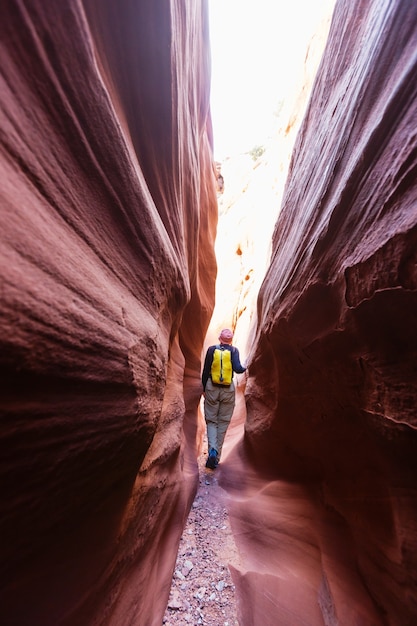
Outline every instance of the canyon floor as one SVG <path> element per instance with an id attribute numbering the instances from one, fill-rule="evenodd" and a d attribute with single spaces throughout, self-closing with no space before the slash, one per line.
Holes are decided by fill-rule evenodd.
<path id="1" fill-rule="evenodd" d="M 221 465 L 214 471 L 205 468 L 206 454 L 199 458 L 199 486 L 180 542 L 169 600 L 163 622 L 165 626 L 187 625 L 224 626 L 238 626 L 237 609 L 235 594 L 235 589 L 229 569 L 229 564 L 238 567 L 239 563 L 238 552 L 233 539 L 227 511 L 225 493 L 218 483 L 218 479 L 222 470 Z"/>

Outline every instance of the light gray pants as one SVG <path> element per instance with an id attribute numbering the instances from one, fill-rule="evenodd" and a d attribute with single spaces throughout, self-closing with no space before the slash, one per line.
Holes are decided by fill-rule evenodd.
<path id="1" fill-rule="evenodd" d="M 214 385 L 210 378 L 207 382 L 205 390 L 204 412 L 207 429 L 208 449 L 214 448 L 218 453 L 218 458 L 220 459 L 223 444 L 227 429 L 231 420 L 235 404 L 235 389 L 233 381 L 229 387 L 223 387 Z"/>

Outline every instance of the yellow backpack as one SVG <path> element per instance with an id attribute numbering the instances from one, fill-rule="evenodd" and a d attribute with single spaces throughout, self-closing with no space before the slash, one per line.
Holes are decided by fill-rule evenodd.
<path id="1" fill-rule="evenodd" d="M 217 345 L 214 351 L 211 369 L 211 378 L 213 383 L 216 384 L 228 386 L 232 383 L 233 371 L 231 357 L 231 351 L 223 346 Z"/>

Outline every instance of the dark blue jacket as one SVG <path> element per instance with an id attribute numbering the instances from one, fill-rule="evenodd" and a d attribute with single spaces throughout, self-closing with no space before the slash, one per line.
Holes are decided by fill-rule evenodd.
<path id="1" fill-rule="evenodd" d="M 202 379 L 203 389 L 205 390 L 206 385 L 207 381 L 210 377 L 212 361 L 215 348 L 219 345 L 223 346 L 222 347 L 231 351 L 231 358 L 233 371 L 237 373 L 242 373 L 246 371 L 246 368 L 240 363 L 240 359 L 239 352 L 237 348 L 228 344 L 222 343 L 221 344 L 213 345 L 208 348 L 205 359 L 202 375 Z"/>

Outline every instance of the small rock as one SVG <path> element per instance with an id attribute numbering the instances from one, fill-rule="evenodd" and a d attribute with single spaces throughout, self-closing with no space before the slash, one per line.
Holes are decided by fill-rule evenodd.
<path id="1" fill-rule="evenodd" d="M 169 609 L 174 610 L 179 610 L 182 608 L 182 604 L 180 600 L 176 598 L 173 598 L 173 599 L 169 601 L 168 606 Z"/>
<path id="2" fill-rule="evenodd" d="M 193 564 L 191 561 L 187 560 L 186 560 L 182 569 L 182 574 L 184 577 L 188 576 L 190 572 L 193 568 Z"/>
<path id="3" fill-rule="evenodd" d="M 219 592 L 223 591 L 225 586 L 225 582 L 222 580 L 217 583 L 216 588 Z"/>
<path id="4" fill-rule="evenodd" d="M 180 570 L 176 570 L 175 573 L 175 577 L 181 580 L 185 580 L 185 577 Z"/>
<path id="5" fill-rule="evenodd" d="M 204 587 L 200 587 L 194 595 L 194 597 L 198 598 L 199 599 L 203 599 L 204 596 L 206 592 L 206 588 Z"/>

